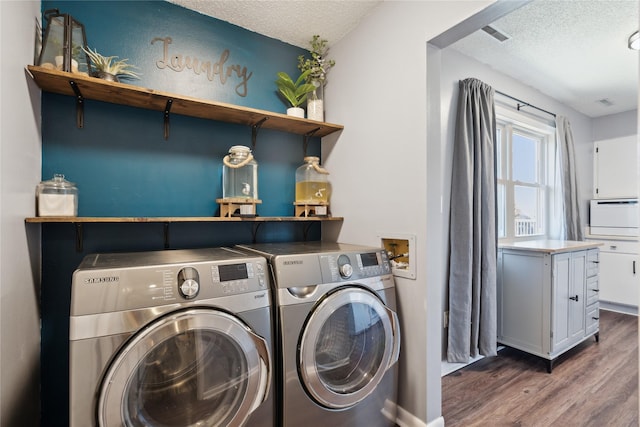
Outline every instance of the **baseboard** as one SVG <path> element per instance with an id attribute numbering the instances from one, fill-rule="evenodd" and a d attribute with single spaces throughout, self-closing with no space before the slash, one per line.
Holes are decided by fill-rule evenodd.
<path id="1" fill-rule="evenodd" d="M 445 427 L 444 420 L 441 416 L 427 424 L 423 421 L 398 405 L 397 409 L 397 413 L 396 424 L 400 427 Z"/>
<path id="2" fill-rule="evenodd" d="M 638 316 L 638 306 L 619 304 L 601 300 L 599 302 L 600 309 L 605 310 L 612 311 L 620 313 L 634 315 Z"/>

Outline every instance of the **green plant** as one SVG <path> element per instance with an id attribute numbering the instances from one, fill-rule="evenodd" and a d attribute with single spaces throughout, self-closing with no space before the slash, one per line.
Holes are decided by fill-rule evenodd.
<path id="1" fill-rule="evenodd" d="M 292 79 L 286 72 L 277 72 L 278 79 L 275 82 L 282 97 L 293 107 L 297 107 L 303 103 L 307 98 L 307 94 L 315 89 L 314 85 L 308 83 L 304 83 L 311 71 L 310 70 L 302 73 L 295 82 Z"/>
<path id="2" fill-rule="evenodd" d="M 328 41 L 325 39 L 321 39 L 319 35 L 314 35 L 312 39 L 309 43 L 311 48 L 309 50 L 310 58 L 305 57 L 305 55 L 298 55 L 298 68 L 302 73 L 309 71 L 307 82 L 314 81 L 319 82 L 324 86 L 326 83 L 326 76 L 328 72 L 335 64 L 335 60 L 326 59 L 329 49 L 327 45 Z"/>
<path id="3" fill-rule="evenodd" d="M 111 56 L 107 57 L 100 54 L 95 50 L 88 49 L 82 48 L 92 61 L 92 65 L 99 71 L 111 74 L 119 78 L 139 78 L 139 75 L 132 70 L 138 67 L 131 64 L 127 63 L 128 59 L 116 60 L 117 56 Z"/>

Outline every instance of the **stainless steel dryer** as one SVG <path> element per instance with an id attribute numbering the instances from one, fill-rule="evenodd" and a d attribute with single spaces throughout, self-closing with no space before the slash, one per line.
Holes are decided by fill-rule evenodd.
<path id="1" fill-rule="evenodd" d="M 243 245 L 238 248 L 263 255 L 269 259 L 274 278 L 274 284 L 277 338 L 276 358 L 280 363 L 277 379 L 278 417 L 282 426 L 382 427 L 394 426 L 396 418 L 397 364 L 400 348 L 400 333 L 396 307 L 395 286 L 386 254 L 382 249 L 334 243 L 307 242 Z"/>
<path id="2" fill-rule="evenodd" d="M 271 354 L 273 349 L 269 283 L 266 259 L 223 248 L 88 255 L 73 274 L 70 320 L 70 425 L 74 427 L 101 426 L 143 426 L 147 427 L 232 426 L 271 427 L 275 425 Z"/>

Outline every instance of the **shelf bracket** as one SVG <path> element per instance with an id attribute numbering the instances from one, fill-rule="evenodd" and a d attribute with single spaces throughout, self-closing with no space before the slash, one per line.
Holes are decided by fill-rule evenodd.
<path id="1" fill-rule="evenodd" d="M 169 136 L 170 122 L 170 111 L 173 101 L 170 97 L 167 101 L 164 111 L 164 140 L 168 140 Z"/>
<path id="2" fill-rule="evenodd" d="M 84 125 L 84 99 L 77 84 L 74 80 L 70 80 L 69 83 L 75 95 L 76 99 L 76 120 L 77 128 L 81 129 Z"/>
<path id="3" fill-rule="evenodd" d="M 83 227 L 81 223 L 75 223 L 76 235 L 76 252 L 83 252 Z"/>
<path id="4" fill-rule="evenodd" d="M 264 117 L 252 126 L 252 151 L 255 151 L 255 149 L 257 141 L 257 134 L 259 129 L 262 125 L 268 118 L 269 117 Z"/>
<path id="5" fill-rule="evenodd" d="M 321 128 L 318 127 L 303 135 L 303 157 L 307 157 L 308 139 L 311 137 Z"/>
<path id="6" fill-rule="evenodd" d="M 170 247 L 170 243 L 169 238 L 170 236 L 169 231 L 169 227 L 170 223 L 169 222 L 165 222 L 163 226 L 164 244 L 164 249 L 169 249 Z"/>
<path id="7" fill-rule="evenodd" d="M 263 223 L 261 222 L 254 222 L 252 225 L 252 242 L 253 244 L 257 243 L 257 239 L 256 237 L 259 229 Z"/>

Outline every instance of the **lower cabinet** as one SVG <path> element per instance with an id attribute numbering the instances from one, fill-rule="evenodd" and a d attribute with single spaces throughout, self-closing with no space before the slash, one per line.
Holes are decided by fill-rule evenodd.
<path id="1" fill-rule="evenodd" d="M 600 300 L 604 302 L 627 307 L 633 311 L 637 311 L 640 294 L 639 290 L 640 288 L 640 268 L 638 252 L 638 241 L 598 240 L 603 243 L 600 254 Z"/>
<path id="2" fill-rule="evenodd" d="M 598 265 L 599 252 L 597 248 L 559 252 L 502 248 L 498 252 L 498 343 L 519 349 L 546 359 L 548 372 L 552 371 L 554 360 L 560 355 L 584 340 L 595 335 L 597 340 L 599 331 L 598 312 Z"/>

